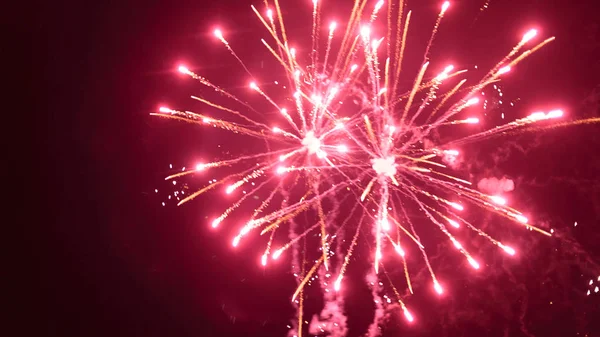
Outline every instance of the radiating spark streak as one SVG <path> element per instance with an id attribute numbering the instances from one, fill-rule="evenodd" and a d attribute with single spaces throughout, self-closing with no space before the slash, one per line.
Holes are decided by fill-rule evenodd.
<path id="1" fill-rule="evenodd" d="M 471 90 L 467 93 L 466 97 L 472 96 L 475 92 L 479 91 L 486 86 L 496 80 L 499 75 L 498 70 L 503 63 L 512 56 L 517 53 L 524 44 L 524 42 L 520 42 L 503 60 L 498 63 L 498 65 L 491 70 L 478 85 L 473 86 Z M 445 121 L 461 111 L 467 106 L 464 100 L 454 104 L 448 111 L 447 113 L 440 118 L 436 124 L 440 124 L 445 122 Z M 548 43 L 554 39 L 550 38 L 543 42 L 538 45 L 531 50 L 526 52 L 513 61 L 508 65 L 512 67 L 526 57 L 526 53 L 528 55 L 537 50 L 547 43 Z M 426 133 L 427 134 L 434 126 L 430 126 Z"/>
<path id="2" fill-rule="evenodd" d="M 401 243 L 400 226 L 396 226 L 397 239 L 397 243 L 392 240 L 388 234 L 388 238 L 394 246 L 397 253 L 401 256 L 403 264 L 404 274 L 408 289 L 412 295 L 413 294 L 413 290 L 407 264 L 404 250 L 401 247 Z M 398 298 L 400 297 L 397 291 L 386 273 L 388 279 Z"/>
<path id="3" fill-rule="evenodd" d="M 299 133 L 300 133 L 300 130 L 289 114 L 287 113 L 287 109 L 281 107 L 280 112 L 285 118 L 292 127 Z"/>
<path id="4" fill-rule="evenodd" d="M 311 40 L 312 44 L 311 53 L 311 69 L 313 69 L 313 77 L 317 76 L 316 75 L 316 65 L 318 58 L 317 49 L 316 45 L 318 42 L 317 26 L 318 24 L 317 18 L 318 8 L 318 0 L 313 0 L 312 24 L 312 29 Z"/>
<path id="5" fill-rule="evenodd" d="M 229 160 L 200 164 L 202 170 L 210 168 L 214 168 L 228 166 L 239 163 L 246 160 L 255 160 L 264 157 L 274 156 L 288 150 L 280 150 L 276 151 L 268 152 L 254 155 L 242 156 Z M 199 168 L 198 168 L 177 173 L 166 177 L 165 180 L 169 180 L 190 174 L 199 172 Z"/>
<path id="6" fill-rule="evenodd" d="M 303 211 L 304 211 L 310 207 L 316 202 L 317 198 L 313 198 L 309 200 L 304 200 L 310 195 L 310 190 L 301 198 L 299 202 L 293 205 L 286 207 L 285 210 L 281 210 L 275 211 L 259 219 L 252 220 L 252 224 L 255 228 L 263 224 L 268 223 L 276 219 L 277 219 L 275 223 L 266 228 L 262 231 L 261 235 L 275 228 L 284 221 L 287 221 L 287 219 L 291 219 Z M 340 186 L 334 186 L 320 193 L 320 198 L 326 197 L 334 193 Z M 359 181 L 361 177 L 358 178 L 349 182 L 350 185 L 352 185 Z M 282 214 L 289 214 L 282 219 L 281 215 Z"/>
<path id="7" fill-rule="evenodd" d="M 413 322 L 414 318 L 407 308 L 405 304 L 401 299 L 400 293 L 399 293 L 397 289 L 394 285 L 385 268 L 383 268 L 384 272 L 389 283 L 392 288 L 393 291 L 400 306 L 401 307 L 406 318 L 409 322 Z M 412 294 L 412 289 L 411 292 Z"/>
<path id="8" fill-rule="evenodd" d="M 522 129 L 511 128 L 507 128 L 502 132 L 494 132 L 486 133 L 488 132 L 483 132 L 475 137 L 467 137 L 452 143 L 454 144 L 463 144 L 473 142 L 483 138 L 488 139 L 495 137 L 505 136 L 509 136 L 526 132 L 539 132 L 547 130 L 551 130 L 557 128 L 580 125 L 600 123 L 600 118 L 590 118 L 586 119 L 567 122 L 549 125 L 543 127 L 527 125 Z"/>
<path id="9" fill-rule="evenodd" d="M 280 255 L 301 239 L 305 238 L 304 237 L 315 229 L 319 227 L 320 227 L 320 222 L 311 227 L 295 238 L 291 240 L 282 247 L 276 250 L 273 255 L 275 259 L 276 258 L 275 256 L 279 257 Z"/>
<path id="10" fill-rule="evenodd" d="M 375 20 L 379 11 L 382 7 L 384 3 L 384 1 L 383 0 L 379 0 L 376 4 L 371 15 L 370 20 L 370 24 L 372 24 Z"/>
<path id="11" fill-rule="evenodd" d="M 413 195 L 413 199 L 429 219 L 432 223 L 436 224 L 441 231 L 453 242 L 457 242 L 450 232 L 446 229 L 444 225 L 435 219 L 428 210 L 432 210 L 432 208 L 424 204 L 417 199 L 415 195 L 410 192 L 409 193 Z M 460 245 L 455 243 L 455 245 L 462 254 L 466 257 L 468 261 L 475 269 L 479 269 L 479 265 L 465 249 Z M 429 271 L 432 273 L 432 277 L 435 281 L 435 276 L 432 270 Z"/>
<path id="12" fill-rule="evenodd" d="M 319 219 L 319 223 L 321 231 L 321 246 L 323 261 L 324 267 L 325 265 L 326 270 L 329 270 L 328 260 L 328 256 L 329 252 L 327 240 L 328 237 L 326 229 L 325 215 L 324 214 L 322 204 L 320 198 L 317 201 L 317 208 L 318 212 L 317 212 Z M 315 194 L 319 193 L 318 192 L 318 186 L 313 183 Z"/>
<path id="13" fill-rule="evenodd" d="M 436 281 L 436 278 L 424 248 L 425 247 L 419 244 L 419 248 L 425 262 L 430 275 L 433 281 Z M 420 242 L 420 239 L 418 235 L 415 230 L 413 225 L 409 218 L 405 208 L 401 203 L 400 207 L 405 220 L 408 222 L 414 235 L 415 236 L 413 236 L 409 234 L 412 239 L 413 237 L 416 242 Z"/>
<path id="14" fill-rule="evenodd" d="M 350 51 L 346 57 L 344 65 L 341 69 L 348 69 L 349 64 L 353 60 L 353 56 L 356 55 L 361 35 L 359 34 L 354 38 L 349 50 Z M 349 83 L 353 84 L 355 83 L 359 75 L 361 75 L 366 68 L 367 68 L 367 64 L 363 64 L 360 70 L 356 73 L 356 67 L 350 67 L 349 73 L 343 72 L 340 73 L 340 77 L 346 76 L 350 76 L 350 74 L 353 74 L 352 81 Z"/>
<path id="15" fill-rule="evenodd" d="M 430 165 L 437 166 L 442 168 L 446 168 L 446 166 L 442 164 L 427 160 L 429 159 L 436 156 L 436 154 L 432 154 L 418 158 L 414 158 L 406 155 L 398 154 L 397 156 L 401 158 L 407 159 L 412 161 L 416 164 L 421 163 L 429 164 Z"/>
<path id="16" fill-rule="evenodd" d="M 389 83 L 389 77 L 390 57 L 386 58 L 385 66 L 384 79 L 384 86 L 385 87 L 380 90 L 379 95 L 384 94 L 384 101 L 385 107 L 384 109 L 386 117 L 389 119 L 389 95 L 388 91 Z"/>
<path id="17" fill-rule="evenodd" d="M 187 202 L 204 193 L 214 188 L 219 185 L 223 184 L 227 179 L 228 178 L 224 178 L 201 189 L 185 198 L 178 203 L 177 206 L 179 206 Z"/>
<path id="18" fill-rule="evenodd" d="M 195 73 L 187 68 L 183 66 L 179 66 L 179 71 L 183 73 L 188 75 L 202 84 L 208 87 L 213 89 L 219 93 L 243 105 L 252 111 L 258 114 L 258 113 L 253 107 L 237 98 L 236 96 L 213 84 L 205 78 Z"/>
<path id="19" fill-rule="evenodd" d="M 273 133 L 280 133 L 286 137 L 292 138 L 296 140 L 300 141 L 302 140 L 295 135 L 279 128 L 280 127 L 275 127 L 272 129 Z"/>
<path id="20" fill-rule="evenodd" d="M 200 124 L 204 124 L 209 123 L 209 124 L 222 129 L 236 133 L 244 134 L 258 138 L 269 138 L 269 136 L 242 126 L 236 125 L 235 123 L 227 122 L 220 120 L 216 120 L 202 115 L 187 111 L 184 112 L 182 111 L 171 110 L 171 114 L 161 113 L 151 113 L 150 116 L 156 116 L 164 118 L 168 118 L 183 121 L 190 123 Z"/>
<path id="21" fill-rule="evenodd" d="M 241 59 L 234 51 L 231 47 L 229 43 L 224 37 L 219 29 L 216 29 L 214 32 L 215 36 L 223 43 L 231 54 L 238 62 L 244 69 L 251 78 L 253 78 L 254 77 L 250 71 Z"/>
<path id="22" fill-rule="evenodd" d="M 504 207 L 499 214 L 503 215 L 512 220 L 522 225 L 528 229 L 533 230 L 545 235 L 550 236 L 553 234 L 532 225 L 528 224 L 528 219 L 517 211 L 507 207 Z M 457 185 L 465 196 L 478 203 L 480 206 L 489 208 L 492 212 L 498 210 L 498 208 L 490 203 L 485 201 L 488 197 L 476 191 Z M 435 200 L 448 204 L 450 207 L 452 203 L 446 200 L 441 200 L 438 196 L 431 195 L 426 192 L 420 192 L 431 197 Z M 436 181 L 440 183 L 445 183 L 440 181 Z M 459 206 L 457 203 L 455 206 Z M 460 210 L 460 207 L 457 209 Z"/>
<path id="23" fill-rule="evenodd" d="M 264 229 L 262 230 L 261 235 L 262 235 L 279 227 L 280 224 L 283 223 L 288 220 L 293 218 L 299 214 L 300 213 L 308 209 L 310 207 L 307 205 L 303 205 L 305 206 L 300 207 L 296 210 L 283 217 L 280 218 Z"/>
<path id="24" fill-rule="evenodd" d="M 303 306 L 304 296 L 303 287 L 300 291 L 299 295 L 300 297 L 298 309 L 298 336 L 300 337 L 302 336 L 303 314 Z M 300 275 L 304 275 L 306 272 L 306 240 L 303 240 L 304 248 L 302 251 L 302 255 L 301 268 Z M 292 303 L 294 302 L 292 299 Z"/>
<path id="25" fill-rule="evenodd" d="M 372 144 L 375 144 L 376 142 L 376 138 L 371 124 L 370 120 L 367 115 L 364 115 L 364 120 L 367 131 L 367 133 Z"/>
<path id="26" fill-rule="evenodd" d="M 191 98 L 199 101 L 212 107 L 214 107 L 223 111 L 229 112 L 255 125 L 268 129 L 268 126 L 262 123 L 258 122 L 255 121 L 247 117 L 238 111 L 233 110 L 223 106 L 207 100 L 196 96 L 191 96 Z"/>
<path id="27" fill-rule="evenodd" d="M 228 186 L 226 192 L 227 194 L 231 194 L 234 191 L 239 187 L 253 179 L 255 179 L 263 175 L 264 171 L 263 169 L 259 169 L 254 171 L 240 180 L 231 185 Z"/>
<path id="28" fill-rule="evenodd" d="M 278 19 L 282 30 L 282 37 L 284 41 L 283 43 L 278 37 L 274 30 L 271 29 L 267 23 L 253 5 L 250 6 L 259 19 L 270 33 L 277 43 L 279 49 L 284 50 L 288 60 L 288 66 L 284 66 L 288 71 L 289 74 L 295 66 L 294 62 L 287 44 L 287 40 L 283 23 L 280 10 L 278 1 L 275 1 Z M 268 46 L 263 39 L 263 42 L 269 49 L 275 55 L 274 51 Z M 282 66 L 285 62 L 276 56 L 276 58 L 281 61 Z M 296 82 L 296 90 L 298 90 L 298 86 Z M 299 108 L 299 111 L 303 110 Z"/>
<path id="29" fill-rule="evenodd" d="M 269 51 L 279 63 L 286 71 L 286 74 L 289 76 L 294 73 L 293 69 L 293 65 L 291 65 L 285 62 L 282 56 L 277 54 L 270 44 L 263 39 L 260 40 L 263 44 Z M 281 49 L 281 46 L 277 43 L 278 49 L 282 50 Z"/>
<path id="30" fill-rule="evenodd" d="M 286 160 L 294 155 L 299 153 L 303 151 L 305 149 L 303 148 L 299 148 L 280 156 L 279 159 L 280 163 L 281 162 L 287 161 Z"/>
<path id="31" fill-rule="evenodd" d="M 424 64 L 428 59 L 429 51 L 437 33 L 439 26 L 444 15 L 444 14 L 449 7 L 451 2 L 447 1 L 443 3 L 441 10 L 438 16 L 430 37 L 430 38 L 426 47 L 424 55 Z"/>
<path id="32" fill-rule="evenodd" d="M 348 40 L 351 39 L 352 34 L 356 29 L 360 21 L 361 14 L 368 0 L 359 1 L 361 0 L 355 0 L 346 29 L 341 45 L 338 55 L 346 55 L 346 58 L 338 57 L 333 67 L 334 71 L 332 75 L 333 80 L 337 80 L 340 76 L 340 72 L 347 68 L 351 57 L 352 51 L 357 40 L 355 39 L 349 49 L 348 46 Z"/>
<path id="33" fill-rule="evenodd" d="M 423 249 L 424 247 L 421 243 L 419 239 L 415 236 L 414 236 L 405 228 L 393 217 L 390 217 L 390 218 L 397 226 L 399 228 L 416 243 L 419 247 Z"/>
<path id="34" fill-rule="evenodd" d="M 256 83 L 257 82 L 250 82 L 249 87 L 257 92 L 262 96 L 278 110 L 281 111 L 281 109 L 269 96 L 264 93 Z M 293 126 L 297 129 L 297 127 L 293 123 L 292 121 Z"/>
<path id="35" fill-rule="evenodd" d="M 402 62 L 404 54 L 406 43 L 406 39 L 412 11 L 409 11 L 406 18 L 402 38 L 396 48 L 395 57 L 396 61 L 395 68 L 396 70 L 394 83 L 392 92 L 396 92 L 399 81 L 402 66 Z M 403 0 L 400 4 L 398 19 L 398 26 L 400 26 L 401 18 L 402 14 Z M 397 38 L 400 31 L 397 29 Z"/>
<path id="36" fill-rule="evenodd" d="M 406 260 L 407 259 L 403 256 L 401 256 L 402 258 L 404 270 L 404 273 L 407 284 L 407 286 L 411 294 L 414 294 L 411 282 L 410 275 L 408 270 L 408 266 Z"/>
<path id="37" fill-rule="evenodd" d="M 463 74 L 467 72 L 467 70 L 461 70 L 451 73 L 447 74 L 443 73 L 439 74 L 431 80 L 427 82 L 423 83 L 418 87 L 417 92 L 423 91 L 427 89 L 431 89 L 435 87 L 440 85 L 441 83 L 459 75 Z M 394 103 L 390 106 L 394 107 L 401 102 L 403 102 L 405 98 L 409 97 L 411 90 L 398 95 L 395 99 Z M 443 98 L 449 95 L 449 93 L 445 93 L 440 96 Z"/>
<path id="38" fill-rule="evenodd" d="M 456 177 L 439 172 L 438 171 L 430 170 L 429 172 L 446 177 L 447 178 L 454 180 L 467 185 L 472 185 L 472 183 L 466 180 L 461 179 Z"/>
<path id="39" fill-rule="evenodd" d="M 381 187 L 381 200 L 379 209 L 376 218 L 376 226 L 375 230 L 376 242 L 376 250 L 374 266 L 376 275 L 378 273 L 381 256 L 382 242 L 381 244 L 382 223 L 388 221 L 388 215 L 387 213 L 389 197 L 389 193 L 388 184 L 383 184 Z"/>
<path id="40" fill-rule="evenodd" d="M 437 105 L 432 111 L 427 120 L 426 119 L 426 123 L 428 123 L 430 119 L 434 116 L 447 101 L 454 96 L 454 95 L 459 89 L 466 81 L 466 79 L 463 79 L 452 89 L 446 94 L 445 94 L 443 99 Z"/>
<path id="41" fill-rule="evenodd" d="M 261 258 L 261 262 L 263 266 L 266 266 L 271 248 L 274 236 L 276 232 L 277 231 L 272 231 L 268 242 L 264 253 Z"/>
<path id="42" fill-rule="evenodd" d="M 296 290 L 293 296 L 292 297 L 292 301 L 294 301 L 298 295 L 303 289 L 305 285 L 323 261 L 323 256 L 320 257 L 313 266 L 308 272 Z"/>
<path id="43" fill-rule="evenodd" d="M 564 114 L 559 110 L 554 110 L 547 113 L 541 112 L 535 112 L 524 118 L 518 119 L 514 121 L 505 124 L 492 129 L 471 135 L 451 142 L 446 144 L 445 146 L 452 145 L 458 145 L 463 144 L 490 137 L 497 134 L 502 133 L 522 127 L 526 126 L 530 124 L 550 119 L 560 118 Z"/>
<path id="44" fill-rule="evenodd" d="M 424 99 L 419 107 L 408 124 L 408 125 L 412 125 L 415 121 L 420 115 L 428 104 L 436 97 L 435 95 L 438 88 L 442 81 L 448 78 L 448 74 L 453 68 L 452 64 L 444 69 L 444 71 L 434 78 L 434 80 L 426 84 L 419 89 L 429 87 L 429 91 L 425 99 Z"/>
<path id="45" fill-rule="evenodd" d="M 269 180 L 262 182 L 259 186 L 255 188 L 249 193 L 243 195 L 240 199 L 227 209 L 217 218 L 212 222 L 212 227 L 215 228 L 227 217 L 231 214 L 231 212 L 238 208 L 245 200 L 263 187 L 268 183 L 270 182 L 270 178 Z"/>
<path id="46" fill-rule="evenodd" d="M 428 173 L 433 172 L 429 169 L 416 166 L 402 166 L 405 168 L 409 170 L 415 171 L 423 173 Z"/>
<path id="47" fill-rule="evenodd" d="M 479 123 L 479 119 L 477 118 L 472 117 L 462 120 L 455 120 L 444 123 L 439 124 L 440 126 L 443 125 L 449 125 L 468 124 L 477 124 Z"/>
<path id="48" fill-rule="evenodd" d="M 528 31 L 521 40 L 501 61 L 496 64 L 496 66 L 491 69 L 485 78 L 489 78 L 494 76 L 491 74 L 496 74 L 495 77 L 499 74 L 498 70 L 502 67 L 512 67 L 520 61 L 518 57 L 507 65 L 506 66 L 506 62 L 520 51 L 523 46 L 528 42 L 530 38 L 526 39 L 525 37 L 528 37 L 530 33 Z M 544 45 L 543 41 L 540 45 Z"/>
<path id="49" fill-rule="evenodd" d="M 369 193 L 376 179 L 377 178 L 372 178 L 368 184 L 367 183 L 367 187 L 366 187 L 361 195 L 360 200 L 363 201 Z"/>
<path id="50" fill-rule="evenodd" d="M 288 66 L 283 60 L 285 58 L 284 53 L 284 49 L 281 43 L 277 43 L 278 55 L 274 55 L 280 62 L 283 67 L 289 71 L 286 72 L 286 76 L 290 87 L 294 82 L 292 81 L 291 70 Z M 271 11 L 270 7 L 267 11 L 267 16 L 269 20 L 271 27 L 272 35 L 276 36 L 278 35 L 276 25 L 273 19 L 272 9 Z M 265 0 L 265 5 L 268 9 L 269 6 L 267 0 Z M 262 42 L 266 43 L 263 39 Z"/>
<path id="51" fill-rule="evenodd" d="M 341 282 L 344 276 L 347 267 L 350 261 L 355 245 L 356 247 L 358 237 L 365 214 L 366 213 L 362 213 L 361 218 L 359 219 L 357 228 L 354 234 L 353 238 L 346 254 L 344 258 L 344 261 L 340 269 L 339 274 L 334 284 L 335 291 L 339 291 L 341 286 Z"/>
<path id="52" fill-rule="evenodd" d="M 404 109 L 400 123 L 403 124 L 407 114 L 412 104 L 412 102 L 417 91 L 420 85 L 423 78 L 425 72 L 429 64 L 429 62 L 425 62 L 421 68 L 416 78 L 412 89 L 407 102 Z"/>
<path id="53" fill-rule="evenodd" d="M 323 71 L 326 71 L 326 67 L 328 62 L 329 55 L 331 50 L 331 44 L 333 37 L 334 32 L 337 25 L 336 22 L 332 22 L 329 27 L 329 33 L 328 37 L 326 50 L 324 59 L 323 64 Z"/>
<path id="54" fill-rule="evenodd" d="M 400 244 L 395 242 L 388 233 L 384 233 L 385 236 L 390 242 L 394 248 L 395 251 L 402 257 L 406 256 L 405 252 Z"/>
<path id="55" fill-rule="evenodd" d="M 519 63 L 527 57 L 529 56 L 547 44 L 555 40 L 555 37 L 550 37 L 529 50 L 528 50 L 524 52 L 518 57 L 509 64 L 509 66 L 513 66 Z"/>
<path id="56" fill-rule="evenodd" d="M 593 124 L 600 123 L 600 117 L 595 117 L 597 118 L 590 118 L 579 120 L 566 122 L 562 123 L 554 124 L 542 127 L 530 127 L 526 129 L 522 130 L 522 132 L 534 132 L 541 131 L 558 128 L 570 126 L 583 125 L 589 125 Z"/>

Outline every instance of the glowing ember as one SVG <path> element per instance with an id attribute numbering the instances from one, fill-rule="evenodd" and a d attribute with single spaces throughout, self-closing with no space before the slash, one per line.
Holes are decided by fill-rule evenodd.
<path id="1" fill-rule="evenodd" d="M 440 295 L 443 293 L 443 290 L 440 284 L 436 281 L 434 281 L 434 288 L 436 292 Z"/>
<path id="2" fill-rule="evenodd" d="M 462 211 L 464 210 L 464 208 L 461 204 L 455 203 L 451 202 L 453 203 L 450 203 L 450 206 L 457 210 Z"/>
<path id="3" fill-rule="evenodd" d="M 480 268 L 480 266 L 478 262 L 473 259 L 469 257 L 468 260 L 469 264 L 470 263 L 473 268 L 478 269 Z"/>
<path id="4" fill-rule="evenodd" d="M 403 257 L 405 256 L 405 251 L 400 247 L 402 246 L 396 245 L 395 249 L 398 254 Z"/>
<path id="5" fill-rule="evenodd" d="M 506 66 L 499 69 L 497 74 L 499 75 L 507 73 L 511 70 L 511 67 L 510 66 Z"/>
<path id="6" fill-rule="evenodd" d="M 337 279 L 334 284 L 334 288 L 336 291 L 340 291 L 341 287 L 341 279 Z"/>
<path id="7" fill-rule="evenodd" d="M 506 204 L 506 200 L 503 198 L 499 196 L 491 196 L 490 199 L 495 203 L 499 205 L 504 205 Z"/>
<path id="8" fill-rule="evenodd" d="M 453 227 L 458 228 L 460 227 L 460 225 L 457 221 L 450 219 L 448 221 Z"/>
<path id="9" fill-rule="evenodd" d="M 516 216 L 515 214 L 515 219 L 520 222 L 524 224 L 527 224 L 529 220 L 528 219 L 528 218 L 522 215 L 518 214 Z"/>
<path id="10" fill-rule="evenodd" d="M 537 30 L 533 29 L 531 29 L 524 35 L 522 39 L 522 43 L 526 43 L 527 42 L 537 35 Z"/>

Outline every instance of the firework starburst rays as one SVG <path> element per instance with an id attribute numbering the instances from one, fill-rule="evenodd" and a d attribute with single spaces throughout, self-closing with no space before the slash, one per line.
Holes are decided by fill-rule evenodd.
<path id="1" fill-rule="evenodd" d="M 510 256 L 517 254 L 516 249 L 490 236 L 468 221 L 470 210 L 477 208 L 492 212 L 524 227 L 547 235 L 551 234 L 531 224 L 528 217 L 511 206 L 503 196 L 486 194 L 474 189 L 469 181 L 460 177 L 449 163 L 464 156 L 455 147 L 526 129 L 533 124 L 563 117 L 563 111 L 536 112 L 506 124 L 441 143 L 432 135 L 445 128 L 469 128 L 480 121 L 475 114 L 464 114 L 479 104 L 479 94 L 486 86 L 499 81 L 525 59 L 555 38 L 549 38 L 533 45 L 539 33 L 533 28 L 477 82 L 458 78 L 468 70 L 449 65 L 438 67 L 432 47 L 444 17 L 451 15 L 451 3 L 442 3 L 415 77 L 399 81 L 406 71 L 404 59 L 408 31 L 413 13 L 406 10 L 404 2 L 386 4 L 382 1 L 355 0 L 347 23 L 320 21 L 328 2 L 315 0 L 312 4 L 311 50 L 304 55 L 293 48 L 279 1 L 275 0 L 263 10 L 250 7 L 269 35 L 256 44 L 281 68 L 277 74 L 256 74 L 226 37 L 227 31 L 214 30 L 214 36 L 243 69 L 242 83 L 250 77 L 245 95 L 256 95 L 263 103 L 253 105 L 181 64 L 179 72 L 194 79 L 217 94 L 216 98 L 191 96 L 210 110 L 207 115 L 161 107 L 156 115 L 214 127 L 226 132 L 259 139 L 266 147 L 249 146 L 250 154 L 198 165 L 196 169 L 177 173 L 167 179 L 208 171 L 218 174 L 223 167 L 231 168 L 236 173 L 226 174 L 181 200 L 180 205 L 224 185 L 223 193 L 238 199 L 211 222 L 212 227 L 243 223 L 231 244 L 237 247 L 246 239 L 264 240 L 266 247 L 259 260 L 265 268 L 270 258 L 277 260 L 287 250 L 292 250 L 292 267 L 298 286 L 292 297 L 298 311 L 293 333 L 302 336 L 303 288 L 317 281 L 325 293 L 334 292 L 326 301 L 342 301 L 344 276 L 361 236 L 371 243 L 374 278 L 383 275 L 406 319 L 411 322 L 415 319 L 384 267 L 385 253 L 392 250 L 402 261 L 407 289 L 413 291 L 405 257 L 409 244 L 418 247 L 431 277 L 434 290 L 439 296 L 449 291 L 436 276 L 418 233 L 419 226 L 429 223 L 441 231 L 472 268 L 480 270 L 481 264 L 468 251 L 468 243 L 459 241 L 463 228 L 474 231 Z M 374 298 L 381 303 L 382 282 L 372 282 Z M 276 89 L 259 79 L 277 75 Z M 413 211 L 425 216 L 426 222 L 412 218 Z M 283 226 L 288 228 L 289 235 L 276 235 Z M 305 247 L 318 247 L 318 253 L 310 254 Z M 402 91 L 400 84 L 409 80 L 413 83 Z M 345 208 L 352 208 L 350 215 L 342 221 Z M 381 37 L 377 33 L 381 24 L 387 28 Z M 318 278 L 322 267 L 326 269 L 325 277 Z M 309 223 L 299 222 L 300 215 Z M 344 328 L 335 333 L 341 337 Z"/>

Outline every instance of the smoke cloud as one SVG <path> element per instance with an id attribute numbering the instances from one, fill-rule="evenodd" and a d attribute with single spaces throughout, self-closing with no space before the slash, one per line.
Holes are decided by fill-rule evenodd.
<path id="1" fill-rule="evenodd" d="M 514 184 L 513 180 L 504 177 L 500 179 L 493 177 L 489 178 L 484 178 L 479 181 L 477 185 L 478 189 L 486 194 L 495 195 L 501 194 L 507 192 L 514 190 Z"/>

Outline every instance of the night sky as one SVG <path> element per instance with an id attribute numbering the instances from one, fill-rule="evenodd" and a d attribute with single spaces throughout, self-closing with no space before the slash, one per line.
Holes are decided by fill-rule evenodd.
<path id="1" fill-rule="evenodd" d="M 168 190 L 164 177 L 183 166 L 191 167 L 202 154 L 219 145 L 239 149 L 245 144 L 220 138 L 226 134 L 148 115 L 162 105 L 192 110 L 200 106 L 188 97 L 199 93 L 199 85 L 175 72 L 180 62 L 230 88 L 247 84 L 243 71 L 211 34 L 216 24 L 224 29 L 242 57 L 258 73 L 267 71 L 261 62 L 269 57 L 258 39 L 266 34 L 252 14 L 249 1 L 220 1 L 140 1 L 48 3 L 36 8 L 23 32 L 38 89 L 31 99 L 40 105 L 41 118 L 34 122 L 42 181 L 31 191 L 41 203 L 40 220 L 26 226 L 41 229 L 28 235 L 27 256 L 32 258 L 25 268 L 33 274 L 25 296 L 32 304 L 18 306 L 30 320 L 21 330 L 43 336 L 285 336 L 294 311 L 288 302 L 295 286 L 286 262 L 263 269 L 258 265 L 259 247 L 230 248 L 231 237 L 210 230 L 209 218 L 227 205 L 213 196 L 175 207 L 173 203 L 161 206 L 166 196 L 153 190 Z M 497 139 L 472 149 L 475 160 L 468 168 L 482 175 L 510 176 L 517 183 L 513 196 L 522 210 L 534 215 L 535 222 L 557 231 L 552 239 L 522 229 L 503 226 L 520 254 L 511 260 L 492 248 L 478 247 L 486 265 L 475 277 L 464 265 L 451 265 L 442 253 L 431 259 L 449 285 L 448 295 L 437 300 L 423 276 L 410 302 L 418 323 L 408 326 L 399 311 L 388 320 L 383 336 L 600 336 L 600 297 L 588 283 L 600 275 L 600 125 L 582 125 Z M 557 40 L 529 59 L 502 82 L 504 94 L 520 99 L 516 107 L 507 111 L 508 118 L 520 118 L 537 109 L 563 108 L 569 119 L 600 117 L 600 24 L 597 1 L 492 0 L 488 9 L 480 13 L 484 0 L 454 0 L 432 50 L 432 58 L 446 58 L 466 67 L 477 65 L 488 68 L 517 42 L 528 27 L 537 27 L 543 37 L 556 36 Z M 442 1 L 408 1 L 408 7 L 415 10 L 411 35 L 415 54 L 406 58 L 420 61 L 422 40 L 426 41 Z M 358 275 L 348 307 L 351 337 L 363 333 L 373 316 L 369 293 Z M 292 31 L 303 37 L 310 32 L 310 1 L 288 1 L 283 5 Z M 347 18 L 347 12 L 338 12 L 338 22 Z"/>

